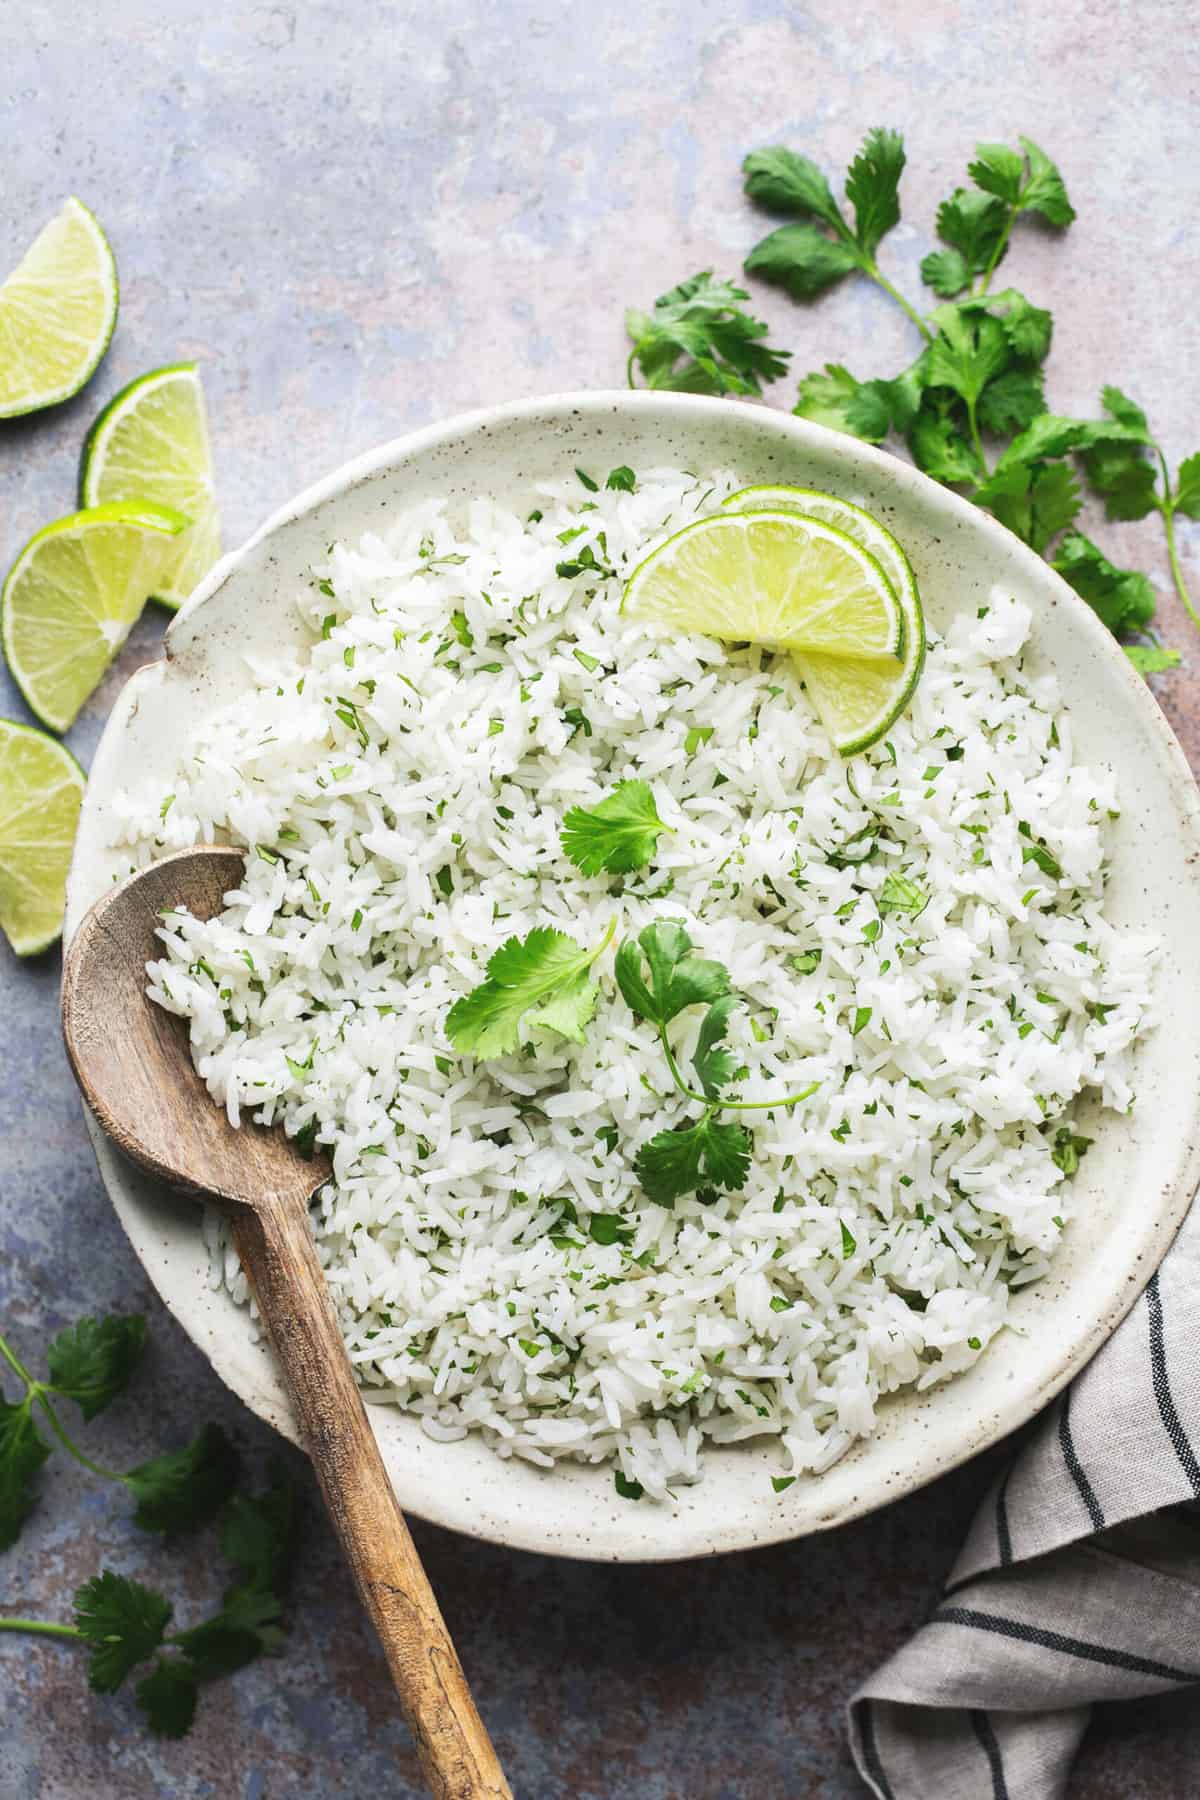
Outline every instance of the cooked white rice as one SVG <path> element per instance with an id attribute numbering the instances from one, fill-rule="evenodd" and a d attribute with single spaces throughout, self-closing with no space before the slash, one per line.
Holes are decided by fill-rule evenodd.
<path id="1" fill-rule="evenodd" d="M 833 753 L 786 658 L 641 626 L 619 616 L 617 578 L 554 572 L 586 546 L 620 576 L 664 531 L 714 507 L 733 480 L 644 471 L 634 494 L 604 490 L 570 477 L 530 492 L 528 520 L 483 498 L 460 510 L 424 504 L 355 547 L 337 545 L 295 599 L 314 635 L 305 651 L 251 664 L 254 698 L 213 716 L 172 778 L 123 799 L 124 837 L 140 860 L 220 834 L 251 847 L 244 886 L 210 924 L 175 915 L 152 973 L 153 998 L 189 1020 L 197 1067 L 234 1122 L 247 1113 L 332 1144 L 335 1178 L 313 1206 L 316 1237 L 360 1380 L 448 1441 L 477 1428 L 502 1457 L 607 1459 L 655 1498 L 700 1475 L 702 1442 L 778 1437 L 781 1475 L 825 1469 L 873 1425 L 880 1396 L 965 1370 L 1005 1326 L 1011 1289 L 1042 1274 L 1072 1207 L 1061 1134 L 1084 1091 L 1120 1111 L 1132 1105 L 1127 1052 L 1147 1023 L 1154 943 L 1105 922 L 1104 830 L 1117 805 L 1112 777 L 1077 765 L 1054 678 L 1022 672 L 1029 608 L 1004 592 L 933 645 L 912 706 L 880 746 L 847 762 Z M 609 950 L 596 966 L 602 995 L 583 1047 L 538 1030 L 522 1054 L 486 1064 L 453 1053 L 445 1016 L 505 939 L 550 924 L 595 945 L 615 912 L 620 940 L 656 920 L 683 920 L 701 954 L 723 960 L 744 1003 L 732 1023 L 748 1096 L 821 1085 L 794 1110 L 748 1115 L 755 1151 L 744 1191 L 663 1209 L 641 1191 L 632 1158 L 650 1134 L 688 1117 L 653 1035 L 618 994 Z M 581 876 L 558 843 L 562 814 L 634 776 L 648 781 L 667 824 L 652 868 L 622 879 Z M 917 915 L 877 907 L 886 877 L 901 871 L 929 900 Z M 215 1276 L 245 1300 L 242 1274 L 212 1225 Z M 598 1212 L 628 1221 L 629 1243 L 593 1243 L 588 1222 Z"/>

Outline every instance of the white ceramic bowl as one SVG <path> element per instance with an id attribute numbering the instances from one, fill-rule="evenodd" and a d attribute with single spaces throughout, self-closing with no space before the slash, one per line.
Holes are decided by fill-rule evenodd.
<path id="1" fill-rule="evenodd" d="M 1114 830 L 1109 913 L 1117 922 L 1162 933 L 1161 1024 L 1138 1054 L 1136 1109 L 1129 1120 L 1096 1113 L 1086 1128 L 1096 1140 L 1075 1181 L 1077 1214 L 1048 1278 L 1014 1299 L 1014 1323 L 970 1372 L 922 1396 L 907 1393 L 883 1404 L 877 1432 L 829 1471 L 776 1495 L 768 1476 L 778 1465 L 774 1443 L 707 1450 L 705 1479 L 666 1507 L 617 1499 L 611 1470 L 562 1465 L 551 1474 L 498 1458 L 477 1439 L 438 1445 L 400 1411 L 378 1404 L 370 1413 L 404 1509 L 449 1527 L 520 1548 L 598 1559 L 664 1559 L 739 1549 L 812 1532 L 859 1515 L 927 1482 L 1029 1419 L 1089 1357 L 1128 1309 L 1168 1246 L 1200 1178 L 1200 840 L 1198 794 L 1179 748 L 1147 688 L 1094 615 L 1042 561 L 990 518 L 888 454 L 760 407 L 684 396 L 601 392 L 549 398 L 479 412 L 416 433 L 358 459 L 288 504 L 244 548 L 219 563 L 169 628 L 165 659 L 138 671 L 120 697 L 95 755 L 69 886 L 68 934 L 120 864 L 107 846 L 112 793 L 151 766 L 167 770 L 204 714 L 247 688 L 241 652 L 300 634 L 290 602 L 307 569 L 333 539 L 351 540 L 409 502 L 434 495 L 456 502 L 485 492 L 524 511 L 533 481 L 576 466 L 730 466 L 745 483 L 796 482 L 861 500 L 896 531 L 910 553 L 934 627 L 980 604 L 998 581 L 1034 605 L 1033 655 L 1060 672 L 1082 758 L 1115 767 L 1126 808 Z M 102 1176 L 126 1231 L 164 1301 L 231 1388 L 260 1416 L 293 1437 L 296 1428 L 269 1352 L 253 1338 L 247 1314 L 210 1286 L 197 1213 L 121 1160 L 92 1124 Z"/>

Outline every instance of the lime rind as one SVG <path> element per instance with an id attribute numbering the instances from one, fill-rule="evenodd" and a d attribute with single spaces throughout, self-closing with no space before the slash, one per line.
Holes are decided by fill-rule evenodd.
<path id="1" fill-rule="evenodd" d="M 82 449 L 79 473 L 80 506 L 89 507 L 108 501 L 149 498 L 182 512 L 192 521 L 152 600 L 175 612 L 220 556 L 220 527 L 211 474 L 211 456 L 205 401 L 195 362 L 167 365 L 138 377 L 115 395 L 91 426 Z"/>
<path id="2" fill-rule="evenodd" d="M 0 418 L 18 417 L 60 404 L 77 394 L 92 377 L 111 341 L 119 307 L 119 282 L 113 250 L 92 211 L 72 195 L 34 240 L 14 270 L 0 286 Z M 94 316 L 81 331 L 80 308 Z"/>
<path id="3" fill-rule="evenodd" d="M 67 729 L 123 644 L 171 554 L 172 540 L 190 523 L 180 512 L 146 501 L 113 503 L 72 514 L 41 529 L 22 548 L 0 591 L 0 642 L 17 686 L 39 721 L 60 733 Z"/>
<path id="4" fill-rule="evenodd" d="M 904 656 L 905 618 L 892 587 L 876 558 L 845 532 L 822 521 L 798 517 L 795 508 L 754 508 L 745 512 L 716 513 L 690 523 L 656 546 L 634 569 L 625 586 L 621 610 L 633 616 L 730 641 L 756 642 L 774 650 L 811 651 L 895 662 Z M 800 584 L 808 591 L 824 583 L 826 595 L 818 604 L 800 603 Z M 792 568 L 783 588 L 767 589 L 791 561 Z"/>
<path id="5" fill-rule="evenodd" d="M 821 490 L 775 485 L 750 486 L 726 498 L 722 509 L 744 513 L 766 510 L 789 510 L 841 528 L 875 558 L 896 595 L 905 619 L 904 671 L 893 695 L 879 709 L 876 716 L 852 734 L 838 734 L 834 741 L 841 755 L 850 755 L 867 748 L 879 740 L 909 704 L 924 666 L 927 644 L 924 616 L 915 575 L 906 552 L 892 533 L 862 507 Z M 825 658 L 818 664 L 798 655 L 814 700 L 824 717 L 831 711 L 829 687 L 837 681 L 837 670 L 824 671 Z"/>
<path id="6" fill-rule="evenodd" d="M 61 934 L 67 876 L 85 781 L 84 771 L 66 746 L 34 727 L 0 717 L 0 925 L 17 955 L 28 958 L 49 948 Z"/>

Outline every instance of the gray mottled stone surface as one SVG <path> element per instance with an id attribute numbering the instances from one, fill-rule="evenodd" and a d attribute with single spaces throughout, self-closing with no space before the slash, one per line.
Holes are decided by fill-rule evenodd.
<path id="1" fill-rule="evenodd" d="M 77 447 L 99 404 L 140 370 L 191 356 L 204 363 L 229 542 L 304 484 L 375 441 L 478 402 L 622 380 L 621 311 L 703 265 L 733 272 L 759 229 L 741 199 L 737 163 L 746 149 L 781 137 L 840 169 L 866 125 L 895 122 L 909 139 L 905 222 L 885 247 L 887 269 L 912 292 L 937 200 L 961 177 L 973 141 L 1026 131 L 1062 161 L 1080 217 L 1067 243 L 1023 227 L 1012 275 L 1059 316 L 1050 387 L 1059 410 L 1090 405 L 1101 380 L 1117 380 L 1144 400 L 1173 459 L 1197 448 L 1196 40 L 1185 4 L 985 4 L 790 6 L 775 0 L 645 0 L 637 7 L 523 0 L 200 5 L 197 0 L 8 0 L 0 9 L 1 265 L 71 190 L 91 203 L 110 232 L 122 271 L 123 309 L 109 357 L 84 396 L 50 416 L 0 430 L 0 561 L 72 502 Z M 860 1790 L 843 1750 L 839 1709 L 856 1680 L 923 1616 L 991 1467 L 977 1463 L 882 1514 L 821 1539 L 716 1563 L 626 1571 L 538 1560 L 420 1528 L 417 1535 L 521 1800 L 844 1800 Z M 0 1795 L 5 1800 L 416 1796 L 416 1762 L 301 1465 L 309 1512 L 288 1652 L 207 1693 L 194 1733 L 178 1745 L 147 1739 L 128 1700 L 87 1697 L 77 1655 L 57 1645 L 0 1638 Z M 22 966 L 0 953 L 0 1322 L 30 1358 L 57 1326 L 86 1309 L 146 1307 L 154 1345 L 134 1391 L 89 1437 L 125 1467 L 214 1417 L 224 1421 L 259 1467 L 274 1447 L 157 1306 L 100 1190 L 57 1035 L 55 959 Z M 57 1457 L 24 1540 L 0 1562 L 0 1608 L 63 1616 L 71 1589 L 104 1562 L 170 1587 L 186 1620 L 217 1599 L 221 1577 L 209 1540 L 168 1550 L 133 1533 L 119 1496 Z M 1076 1800 L 1165 1800 L 1200 1787 L 1200 1719 L 1186 1694 L 1110 1713 L 1094 1726 L 1071 1788 Z M 912 349 L 911 327 L 875 292 L 849 287 L 808 310 L 763 298 L 800 369 L 837 356 L 862 375 L 891 372 Z M 1164 606 L 1165 628 L 1192 666 L 1164 682 L 1160 696 L 1186 744 L 1199 752 L 1195 640 L 1180 610 Z M 155 651 L 162 620 L 148 618 L 71 737 L 85 761 L 123 676 Z M 1150 523 L 1111 530 L 1112 554 L 1166 577 L 1161 541 Z M 1200 582 L 1196 531 L 1184 549 Z M 0 712 L 23 713 L 3 687 Z"/>

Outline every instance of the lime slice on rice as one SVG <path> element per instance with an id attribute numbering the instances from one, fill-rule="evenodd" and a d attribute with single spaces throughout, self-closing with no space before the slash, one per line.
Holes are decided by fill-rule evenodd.
<path id="1" fill-rule="evenodd" d="M 176 611 L 220 555 L 220 526 L 213 486 L 207 415 L 202 385 L 195 364 L 187 363 L 160 368 L 138 378 L 117 394 L 93 424 L 84 445 L 80 465 L 80 505 L 91 508 L 108 502 L 147 499 L 183 513 L 192 523 L 174 547 L 172 558 L 152 598 Z"/>
<path id="2" fill-rule="evenodd" d="M 182 514 L 146 501 L 111 504 L 73 514 L 40 530 L 21 551 L 2 588 L 0 629 L 4 653 L 19 688 L 36 716 L 56 731 L 67 730 L 122 645 L 150 594 L 160 587 L 178 536 L 189 522 Z"/>
<path id="3" fill-rule="evenodd" d="M 45 949 L 61 935 L 66 881 L 85 781 L 84 772 L 66 747 L 35 728 L 0 718 L 0 925 L 17 955 L 31 956 Z"/>
<path id="4" fill-rule="evenodd" d="M 904 662 L 900 675 L 881 682 L 876 671 L 864 670 L 858 682 L 846 680 L 847 671 L 825 667 L 824 662 L 804 667 L 810 693 L 824 721 L 836 718 L 838 747 L 848 754 L 878 740 L 909 703 L 924 664 L 926 639 L 923 611 L 915 576 L 906 554 L 894 535 L 863 508 L 828 493 L 797 487 L 766 485 L 742 489 L 724 502 L 725 509 L 742 512 L 791 510 L 833 526 L 844 532 L 876 559 L 893 589 L 905 619 Z"/>
<path id="5" fill-rule="evenodd" d="M 684 528 L 650 554 L 633 573 L 626 587 L 623 609 L 634 616 L 731 641 L 749 641 L 796 655 L 815 706 L 838 749 L 847 754 L 874 740 L 896 714 L 890 700 L 905 674 L 905 614 L 882 566 L 871 553 L 838 527 L 785 508 L 724 511 Z"/>
<path id="6" fill-rule="evenodd" d="M 0 418 L 21 415 L 60 403 L 79 391 L 97 368 L 111 338 L 118 311 L 118 279 L 111 249 L 94 215 L 73 196 L 41 231 L 21 261 L 0 288 Z"/>

